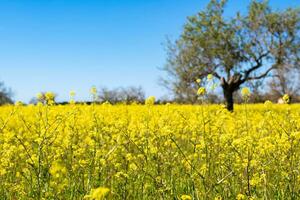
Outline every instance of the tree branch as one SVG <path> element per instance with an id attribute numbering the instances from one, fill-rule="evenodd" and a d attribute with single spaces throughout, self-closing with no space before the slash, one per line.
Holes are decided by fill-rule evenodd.
<path id="1" fill-rule="evenodd" d="M 248 77 L 247 81 L 248 80 L 256 80 L 266 77 L 270 72 L 271 71 L 276 68 L 274 67 L 276 66 L 273 66 L 271 67 L 263 73 L 261 75 L 252 77 Z"/>
<path id="2" fill-rule="evenodd" d="M 211 74 L 217 78 L 217 79 L 221 79 L 221 77 L 218 73 L 213 71 L 214 72 L 209 73 Z"/>
<path id="3" fill-rule="evenodd" d="M 244 72 L 244 78 L 240 81 L 243 83 L 248 80 L 249 80 L 249 77 L 252 72 L 258 69 L 263 66 L 262 59 L 267 56 L 268 56 L 270 52 L 268 51 L 262 54 L 257 58 L 255 58 L 256 65 L 253 66 L 249 69 Z"/>

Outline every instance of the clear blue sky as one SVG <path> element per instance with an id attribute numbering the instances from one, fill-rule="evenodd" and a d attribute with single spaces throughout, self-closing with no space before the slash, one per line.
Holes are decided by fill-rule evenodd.
<path id="1" fill-rule="evenodd" d="M 145 90 L 147 95 L 161 96 L 167 92 L 158 84 L 158 80 L 162 73 L 158 68 L 163 66 L 165 62 L 165 54 L 163 45 L 166 35 L 177 38 L 181 31 L 187 16 L 194 14 L 205 7 L 209 0 L 0 0 L 0 80 L 4 81 L 6 85 L 12 88 L 15 94 L 13 99 L 27 102 L 40 91 L 53 91 L 57 93 L 59 100 L 68 100 L 69 90 L 75 90 L 79 100 L 89 99 L 89 88 L 94 85 L 98 87 L 105 86 L 112 88 L 120 86 L 141 85 Z M 233 13 L 238 10 L 245 10 L 250 0 L 229 0 L 227 14 Z M 289 6 L 300 6 L 300 0 L 270 0 L 271 5 L 275 8 L 285 8 Z"/>

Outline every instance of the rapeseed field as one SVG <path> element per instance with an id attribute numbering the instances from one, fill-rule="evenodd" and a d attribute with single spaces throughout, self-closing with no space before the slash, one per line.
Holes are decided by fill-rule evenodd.
<path id="1" fill-rule="evenodd" d="M 270 102 L 254 105 L 247 104 L 235 106 L 235 112 L 229 112 L 220 105 L 153 105 L 154 101 L 152 96 L 144 105 L 111 105 L 107 103 L 100 105 L 52 105 L 53 103 L 24 106 L 20 103 L 14 106 L 5 106 L 0 108 L 0 199 L 167 199 L 298 199 L 300 194 L 300 105 L 275 105 Z"/>

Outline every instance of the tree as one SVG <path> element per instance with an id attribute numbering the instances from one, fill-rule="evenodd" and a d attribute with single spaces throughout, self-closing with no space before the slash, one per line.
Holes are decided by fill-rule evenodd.
<path id="1" fill-rule="evenodd" d="M 145 94 L 142 88 L 140 87 L 132 87 L 134 86 L 125 88 L 108 89 L 104 87 L 100 89 L 99 94 L 99 98 L 100 102 L 105 102 L 107 101 L 113 104 L 120 103 L 125 103 L 127 104 L 135 102 L 140 103 L 144 102 L 145 98 Z"/>
<path id="2" fill-rule="evenodd" d="M 262 2 L 252 1 L 245 16 L 238 13 L 233 17 L 230 18 L 224 17 L 224 10 L 226 1 L 211 0 L 206 9 L 189 18 L 179 39 L 173 43 L 169 43 L 167 52 L 168 56 L 167 63 L 164 69 L 168 74 L 170 78 L 164 82 L 172 89 L 176 96 L 187 97 L 191 95 L 195 96 L 196 78 L 204 78 L 209 74 L 220 80 L 220 84 L 222 88 L 225 101 L 228 110 L 232 111 L 234 102 L 233 95 L 242 85 L 250 81 L 263 79 L 273 75 L 273 70 L 283 68 L 281 67 L 293 68 L 299 65 L 300 45 L 300 14 L 299 9 L 294 9 L 290 8 L 283 11 L 273 11 L 266 1 Z"/>
<path id="3" fill-rule="evenodd" d="M 270 88 L 270 90 L 268 94 L 273 100 L 277 100 L 283 96 L 284 94 L 288 94 L 291 98 L 292 101 L 297 101 L 297 97 L 299 97 L 300 95 L 300 79 L 299 81 L 300 73 L 300 69 L 296 68 L 291 68 L 293 69 L 287 68 L 283 68 L 276 70 L 274 73 L 274 78 L 268 83 Z"/>
<path id="4" fill-rule="evenodd" d="M 11 104 L 13 103 L 12 97 L 12 93 L 11 89 L 7 88 L 3 82 L 0 82 L 0 105 Z"/>
<path id="5" fill-rule="evenodd" d="M 138 87 L 130 86 L 132 87 L 122 88 L 120 94 L 120 95 L 123 102 L 130 103 L 136 102 L 137 103 L 143 103 L 145 100 L 145 93 L 142 87 Z"/>

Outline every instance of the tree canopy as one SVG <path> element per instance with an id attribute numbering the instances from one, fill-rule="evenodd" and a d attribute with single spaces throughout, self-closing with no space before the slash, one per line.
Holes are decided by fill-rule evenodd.
<path id="1" fill-rule="evenodd" d="M 228 110 L 233 110 L 233 94 L 246 82 L 255 80 L 259 80 L 272 75 L 277 69 L 288 68 L 295 68 L 299 66 L 300 48 L 300 13 L 299 9 L 290 8 L 282 11 L 275 11 L 269 6 L 267 1 L 252 1 L 249 6 L 246 14 L 237 13 L 232 17 L 225 17 L 224 12 L 226 1 L 211 0 L 206 9 L 188 18 L 183 31 L 179 39 L 174 42 L 170 42 L 168 46 L 168 58 L 167 63 L 164 69 L 169 75 L 169 79 L 164 81 L 172 90 L 177 97 L 190 99 L 191 102 L 197 99 L 195 90 L 198 85 L 194 82 L 198 78 L 204 78 L 209 74 L 220 80 L 221 85 Z"/>

